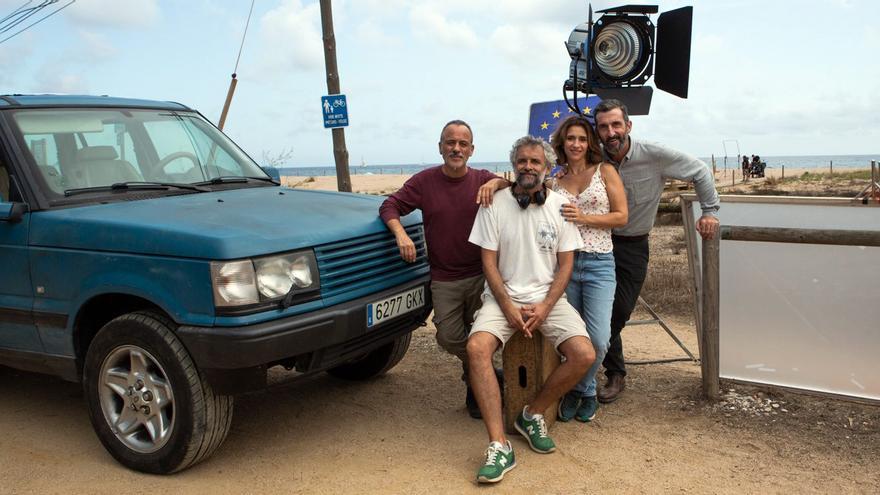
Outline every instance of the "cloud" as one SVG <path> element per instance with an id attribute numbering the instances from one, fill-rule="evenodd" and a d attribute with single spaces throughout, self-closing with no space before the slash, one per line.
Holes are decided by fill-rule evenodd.
<path id="1" fill-rule="evenodd" d="M 83 41 L 85 47 L 81 49 L 85 60 L 90 63 L 94 63 L 96 59 L 105 59 L 110 58 L 116 55 L 118 51 L 106 37 L 100 34 L 84 30 L 80 30 L 79 35 Z"/>
<path id="2" fill-rule="evenodd" d="M 93 27 L 104 27 L 125 28 L 150 26 L 160 19 L 160 11 L 157 0 L 78 0 L 59 15 L 64 15 L 75 25 Z"/>
<path id="3" fill-rule="evenodd" d="M 365 12 L 369 12 L 371 16 L 376 16 L 383 17 L 397 14 L 405 10 L 411 2 L 410 0 L 355 0 L 357 5 L 351 5 L 362 8 Z"/>
<path id="4" fill-rule="evenodd" d="M 31 89 L 36 93 L 88 94 L 91 92 L 88 83 L 81 75 L 59 71 L 58 67 L 50 64 L 42 67 L 38 72 L 39 76 L 34 79 L 40 82 Z"/>
<path id="5" fill-rule="evenodd" d="M 510 22 L 533 22 L 537 20 L 546 23 L 559 23 L 573 28 L 574 26 L 587 20 L 587 9 L 584 3 L 567 0 L 546 0 L 539 2 L 532 0 L 505 0 L 502 10 L 498 8 L 498 2 L 494 0 L 482 0 L 478 3 L 484 4 L 487 11 L 498 18 Z"/>
<path id="6" fill-rule="evenodd" d="M 355 31 L 356 39 L 374 46 L 385 48 L 389 48 L 401 46 L 402 42 L 400 38 L 389 35 L 372 19 L 368 19 L 358 25 Z"/>
<path id="7" fill-rule="evenodd" d="M 692 43 L 694 54 L 701 56 L 710 57 L 718 55 L 723 55 L 726 48 L 725 38 L 716 34 L 697 34 Z"/>
<path id="8" fill-rule="evenodd" d="M 412 30 L 415 36 L 422 39 L 426 39 L 439 44 L 455 48 L 473 48 L 479 45 L 478 37 L 471 27 L 464 21 L 455 22 L 449 20 L 441 14 L 427 6 L 418 6 L 411 10 L 410 17 Z"/>
<path id="9" fill-rule="evenodd" d="M 554 27 L 547 24 L 533 23 L 517 25 L 509 24 L 496 28 L 489 38 L 491 47 L 505 56 L 508 60 L 521 67 L 530 67 L 537 68 L 558 66 L 561 61 L 567 63 L 569 59 L 558 30 Z"/>
<path id="10" fill-rule="evenodd" d="M 557 22 L 573 26 L 586 20 L 587 16 L 586 4 L 564 0 L 546 0 L 539 2 L 532 0 L 506 0 L 502 3 L 495 0 L 414 0 L 409 3 L 413 6 L 413 10 L 422 9 L 448 17 L 456 17 L 472 19 L 478 16 L 486 16 L 494 24 L 500 22 L 518 22 L 539 20 L 543 22 Z M 403 3 L 399 0 L 395 0 L 398 4 Z"/>
<path id="11" fill-rule="evenodd" d="M 260 26 L 262 65 L 267 69 L 276 72 L 285 72 L 291 69 L 318 70 L 323 67 L 323 44 L 320 23 L 320 13 L 318 1 L 303 7 L 301 0 L 285 0 L 281 5 L 262 16 Z"/>

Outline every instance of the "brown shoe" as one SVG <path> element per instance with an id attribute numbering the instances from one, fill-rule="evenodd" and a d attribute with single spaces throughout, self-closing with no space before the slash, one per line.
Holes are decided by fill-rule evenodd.
<path id="1" fill-rule="evenodd" d="M 615 401 L 625 388 L 625 375 L 613 374 L 608 377 L 608 380 L 603 389 L 598 392 L 597 396 L 599 403 L 610 403 Z"/>

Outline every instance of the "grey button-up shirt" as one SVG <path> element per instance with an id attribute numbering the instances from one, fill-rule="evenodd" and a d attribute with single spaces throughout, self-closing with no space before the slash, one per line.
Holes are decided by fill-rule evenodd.
<path id="1" fill-rule="evenodd" d="M 717 216 L 720 202 L 715 186 L 713 174 L 707 164 L 692 156 L 669 148 L 657 143 L 642 141 L 630 137 L 630 147 L 628 152 L 619 164 L 606 154 L 605 159 L 617 168 L 624 184 L 628 208 L 628 222 L 625 226 L 613 229 L 614 234 L 629 236 L 637 236 L 649 233 L 653 226 L 662 193 L 667 179 L 675 179 L 694 183 L 703 214 Z"/>

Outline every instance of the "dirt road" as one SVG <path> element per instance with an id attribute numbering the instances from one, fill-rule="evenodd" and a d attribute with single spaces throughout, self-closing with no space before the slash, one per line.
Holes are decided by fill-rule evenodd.
<path id="1" fill-rule="evenodd" d="M 141 475 L 121 467 L 105 452 L 91 431 L 79 386 L 56 379 L 0 368 L 0 494 L 101 493 L 141 492 L 198 494 L 251 493 L 478 493 L 474 478 L 487 443 L 482 422 L 468 418 L 463 406 L 464 390 L 455 361 L 437 350 L 430 327 L 417 331 L 408 356 L 385 377 L 366 383 L 347 383 L 323 374 L 238 398 L 232 432 L 214 457 L 188 471 L 167 477 Z M 523 439 L 513 438 L 518 464 L 494 490 L 500 493 L 758 493 L 878 493 L 880 489 L 880 408 L 786 394 L 758 397 L 738 388 L 738 400 L 712 406 L 699 399 L 699 366 L 689 362 L 632 367 L 626 392 L 616 403 L 601 408 L 594 423 L 558 423 L 551 432 L 560 448 L 556 454 L 540 455 L 530 451 Z M 659 327 L 639 326 L 624 331 L 629 359 L 676 357 L 683 354 Z M 696 346 L 692 327 L 686 318 L 673 318 L 672 327 L 693 350 Z M 764 401 L 781 402 L 785 413 L 746 406 Z"/>

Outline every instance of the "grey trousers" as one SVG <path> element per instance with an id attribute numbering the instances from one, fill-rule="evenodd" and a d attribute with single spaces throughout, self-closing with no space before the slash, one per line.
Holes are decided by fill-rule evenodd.
<path id="1" fill-rule="evenodd" d="M 463 370 L 467 371 L 467 363 L 468 359 L 466 349 L 467 341 L 474 318 L 474 314 L 482 305 L 481 295 L 484 289 L 485 280 L 482 274 L 474 277 L 453 281 L 431 281 L 431 289 L 434 312 L 433 322 L 437 330 L 436 337 L 439 346 L 462 361 Z"/>

